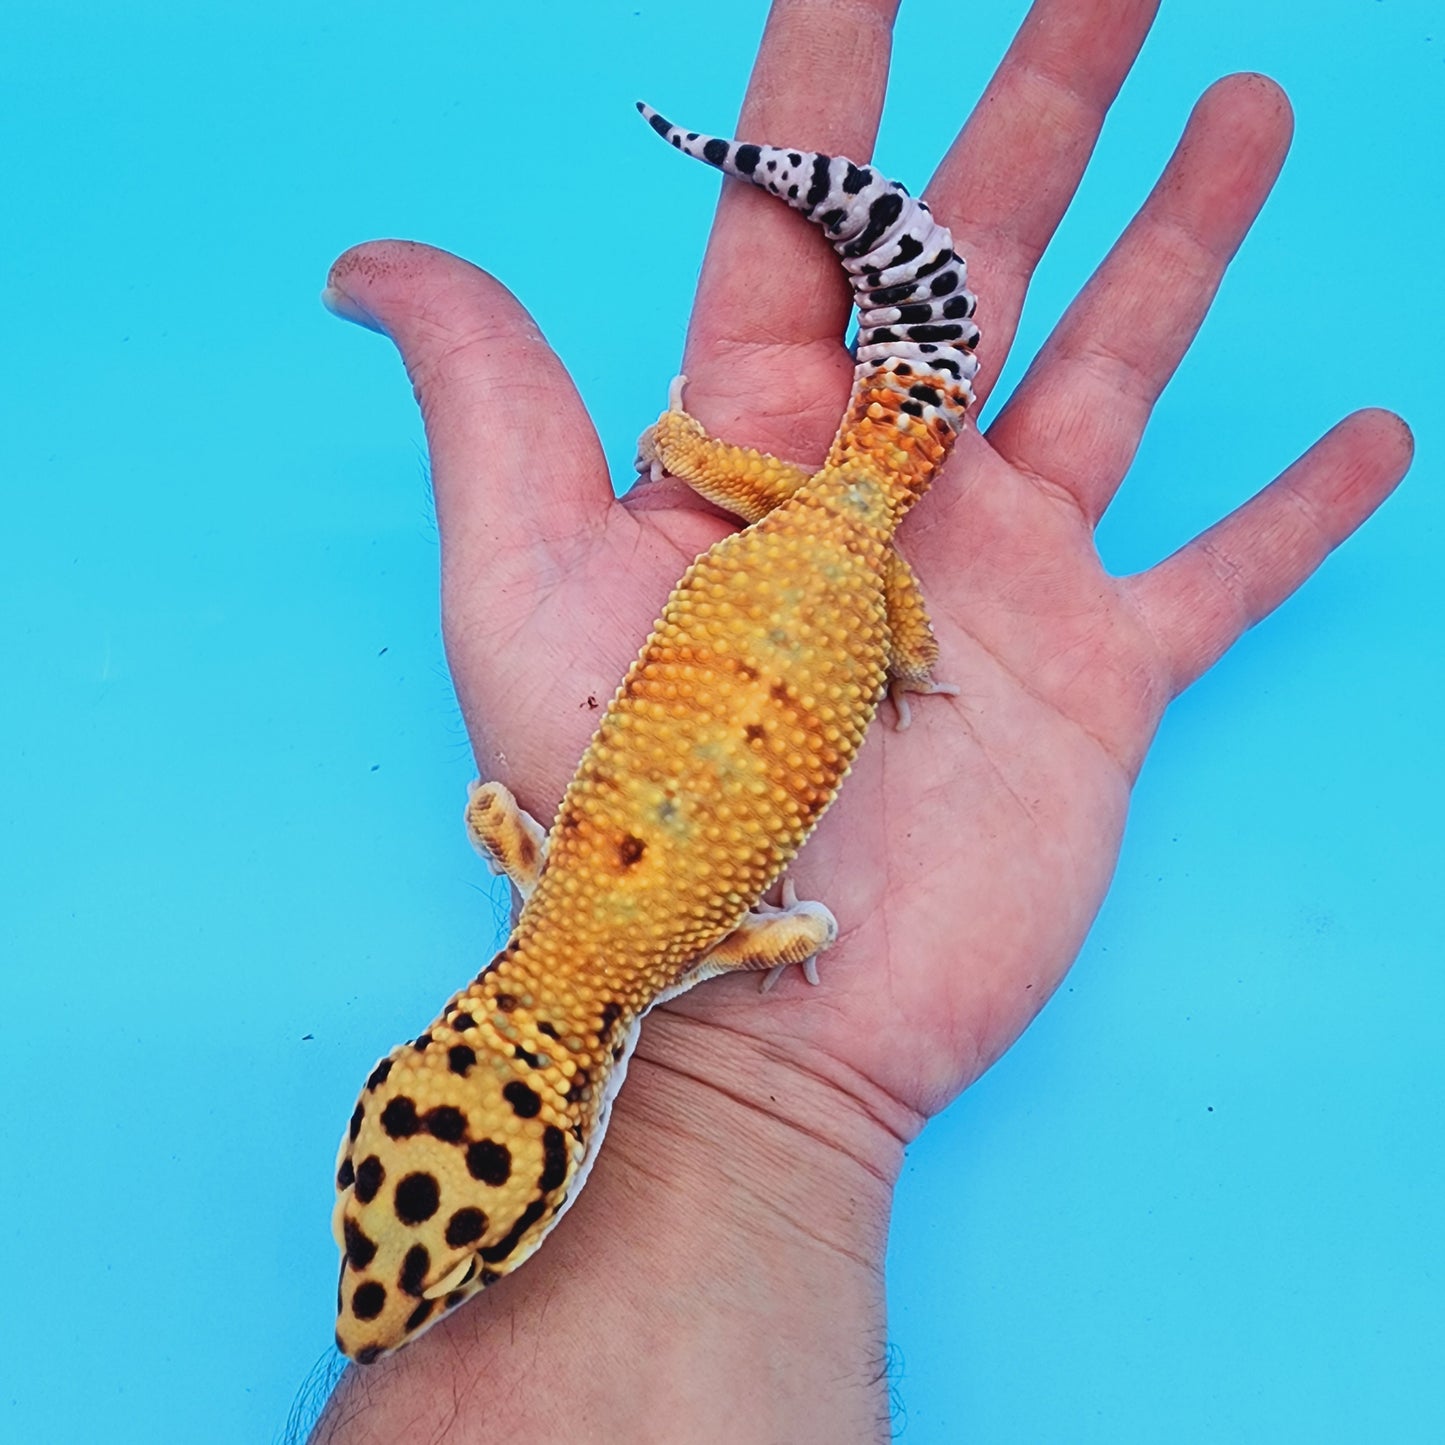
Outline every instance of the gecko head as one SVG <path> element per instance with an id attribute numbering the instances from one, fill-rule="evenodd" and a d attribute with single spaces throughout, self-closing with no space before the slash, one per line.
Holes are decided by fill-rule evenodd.
<path id="1" fill-rule="evenodd" d="M 333 1227 L 341 1253 L 336 1336 L 338 1348 L 357 1362 L 370 1363 L 417 1336 L 461 1303 L 525 1261 L 537 1248 L 560 1215 L 584 1145 L 543 1100 L 549 1091 L 533 1087 L 508 1050 L 484 1055 L 452 1029 L 436 1028 L 379 1062 L 363 1089 L 338 1157 Z"/>

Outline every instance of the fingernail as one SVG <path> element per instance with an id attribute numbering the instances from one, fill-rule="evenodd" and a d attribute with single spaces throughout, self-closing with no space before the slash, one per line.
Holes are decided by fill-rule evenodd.
<path id="1" fill-rule="evenodd" d="M 386 330 L 375 317 L 349 294 L 336 285 L 328 285 L 321 294 L 321 300 L 326 309 L 339 318 L 386 336 Z"/>

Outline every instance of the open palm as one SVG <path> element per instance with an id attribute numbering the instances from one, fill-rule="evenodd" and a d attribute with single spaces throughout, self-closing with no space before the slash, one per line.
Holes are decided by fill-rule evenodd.
<path id="1" fill-rule="evenodd" d="M 850 779 L 793 870 L 801 893 L 829 903 L 843 930 L 815 992 L 793 977 L 763 1002 L 747 977 L 718 981 L 673 1003 L 669 1027 L 723 1026 L 731 1038 L 856 1092 L 881 1093 L 920 1120 L 943 1106 L 1011 1043 L 1063 976 L 1097 910 L 1113 868 L 1131 785 L 1166 703 L 1303 580 L 1381 501 L 1409 464 L 1409 432 L 1388 412 L 1357 412 L 1232 517 L 1147 573 L 1117 580 L 1102 570 L 1092 532 L 1128 467 L 1155 398 L 1182 357 L 1227 264 L 1271 186 L 1289 142 L 1289 106 L 1271 81 L 1237 75 L 1204 95 L 1165 174 L 984 437 L 970 430 L 900 538 L 924 585 L 942 650 L 938 674 L 962 695 L 921 701 L 907 733 L 876 724 Z M 331 274 L 338 309 L 383 328 L 400 346 L 427 421 L 442 538 L 445 630 L 455 681 L 483 775 L 504 780 L 531 811 L 548 821 L 598 716 L 685 565 L 734 525 L 677 482 L 646 483 L 614 501 L 599 443 L 567 374 L 518 303 L 492 279 L 447 253 L 391 241 L 348 251 Z M 967 259 L 983 332 L 981 398 L 1006 356 L 1032 270 L 1077 185 L 1107 109 L 1145 34 L 1155 6 L 1142 0 L 1040 0 L 927 193 Z M 817 231 L 763 194 L 726 184 L 689 333 L 687 408 L 725 439 L 817 464 L 841 415 L 852 371 L 843 343 L 849 297 L 835 258 Z M 737 135 L 868 159 L 882 103 L 893 2 L 880 0 L 848 9 L 783 0 L 774 9 Z M 663 190 L 676 162 L 638 127 L 639 167 L 655 163 Z"/>

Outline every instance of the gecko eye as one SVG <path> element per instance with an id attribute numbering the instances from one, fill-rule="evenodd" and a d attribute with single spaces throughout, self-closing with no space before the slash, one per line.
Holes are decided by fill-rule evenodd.
<path id="1" fill-rule="evenodd" d="M 423 1291 L 422 1297 L 429 1300 L 440 1298 L 470 1281 L 477 1267 L 477 1259 L 474 1255 L 460 1261 L 455 1268 L 431 1286 Z"/>

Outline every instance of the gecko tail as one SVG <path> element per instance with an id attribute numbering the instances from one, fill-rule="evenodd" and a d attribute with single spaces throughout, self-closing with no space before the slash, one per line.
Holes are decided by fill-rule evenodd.
<path id="1" fill-rule="evenodd" d="M 904 363 L 904 375 L 924 373 L 936 382 L 938 412 L 956 432 L 973 397 L 971 384 L 979 366 L 974 352 L 980 333 L 973 319 L 977 299 L 966 287 L 966 265 L 947 230 L 934 219 L 927 204 L 873 168 L 841 157 L 718 138 L 678 127 L 640 101 L 636 107 L 658 135 L 683 152 L 774 195 L 822 229 L 848 272 L 859 314 L 855 374 L 860 381 Z"/>

